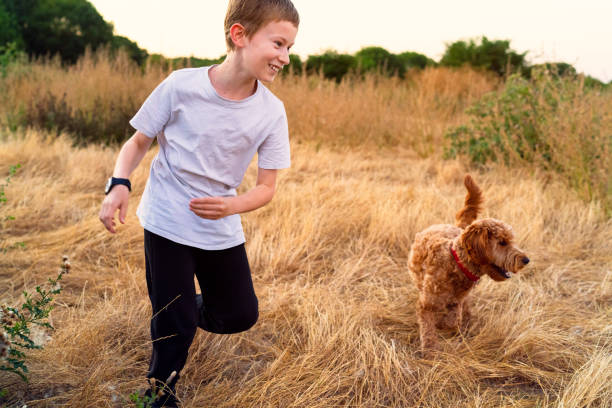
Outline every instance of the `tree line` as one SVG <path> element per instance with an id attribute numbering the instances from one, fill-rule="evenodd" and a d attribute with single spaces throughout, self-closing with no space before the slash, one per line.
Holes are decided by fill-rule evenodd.
<path id="1" fill-rule="evenodd" d="M 139 66 L 149 63 L 175 68 L 182 66 L 203 66 L 222 61 L 224 56 L 213 59 L 190 57 L 169 59 L 159 54 L 151 54 L 126 37 L 115 35 L 112 24 L 107 23 L 88 0 L 0 0 L 0 54 L 8 50 L 25 52 L 29 57 L 51 56 L 59 55 L 65 64 L 75 63 L 88 47 L 94 51 L 101 46 L 109 46 L 112 52 L 122 48 Z M 287 71 L 295 73 L 319 74 L 339 82 L 349 74 L 377 71 L 384 75 L 404 77 L 408 71 L 433 66 L 459 67 L 465 65 L 492 72 L 503 77 L 516 72 L 529 79 L 534 68 L 542 66 L 547 70 L 558 75 L 577 75 L 575 68 L 564 62 L 530 65 L 526 60 L 526 52 L 520 53 L 511 49 L 509 40 L 490 40 L 484 36 L 478 39 L 462 40 L 447 44 L 445 52 L 438 62 L 425 55 L 410 51 L 394 54 L 381 47 L 373 46 L 363 48 L 354 54 L 339 53 L 332 49 L 317 55 L 309 55 L 304 62 L 298 55 L 290 54 L 290 63 Z M 592 85 L 605 85 L 601 81 L 587 76 L 586 81 Z"/>
<path id="2" fill-rule="evenodd" d="M 134 42 L 125 37 L 119 36 L 113 34 L 114 29 L 113 25 L 105 21 L 92 4 L 86 0 L 0 0 L 0 46 L 4 49 L 15 49 L 25 52 L 30 57 L 50 56 L 59 55 L 64 63 L 70 64 L 75 63 L 88 47 L 94 50 L 101 46 L 109 46 L 114 50 L 121 48 L 126 50 L 132 59 L 141 64 L 145 63 L 148 53 Z"/>

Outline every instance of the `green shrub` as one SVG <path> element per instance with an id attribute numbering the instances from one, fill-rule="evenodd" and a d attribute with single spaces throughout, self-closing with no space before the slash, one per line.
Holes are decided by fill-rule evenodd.
<path id="1" fill-rule="evenodd" d="M 84 53 L 87 47 L 94 49 L 111 41 L 113 36 L 113 26 L 106 22 L 91 3 L 86 0 L 38 0 L 34 1 L 14 0 L 5 1 L 4 2 L 9 13 L 13 14 L 17 23 L 27 53 L 31 56 L 59 55 L 65 63 L 74 63 Z"/>
<path id="2" fill-rule="evenodd" d="M 445 53 L 440 61 L 440 65 L 444 66 L 459 67 L 467 64 L 477 68 L 481 68 L 495 72 L 499 75 L 503 76 L 514 73 L 522 72 L 525 67 L 525 53 L 520 54 L 510 49 L 510 42 L 506 40 L 499 40 L 491 41 L 483 36 L 478 45 L 474 39 L 467 41 L 457 41 L 447 46 Z"/>
<path id="3" fill-rule="evenodd" d="M 429 66 L 436 66 L 437 64 L 434 60 L 422 54 L 414 52 L 403 52 L 397 56 L 403 65 L 406 70 L 414 68 L 423 69 Z"/>
<path id="4" fill-rule="evenodd" d="M 1 325 L 0 336 L 0 371 L 11 372 L 18 375 L 22 380 L 27 381 L 28 368 L 26 364 L 27 352 L 33 349 L 41 349 L 42 345 L 36 343 L 31 337 L 31 329 L 33 325 L 50 329 L 54 329 L 47 320 L 52 308 L 53 295 L 61 293 L 60 279 L 70 270 L 70 264 L 67 257 L 64 257 L 62 266 L 56 279 L 49 279 L 49 288 L 36 287 L 36 294 L 31 294 L 26 291 L 22 292 L 25 300 L 19 308 L 3 305 L 0 310 Z"/>
<path id="5" fill-rule="evenodd" d="M 381 47 L 366 47 L 358 51 L 355 55 L 356 62 L 358 67 L 361 72 L 367 72 L 378 71 L 387 76 L 391 76 L 396 75 L 400 77 L 404 76 L 406 70 L 405 66 L 400 58 Z"/>
<path id="6" fill-rule="evenodd" d="M 125 51 L 128 55 L 132 61 L 136 62 L 139 66 L 143 66 L 146 61 L 148 56 L 148 52 L 144 49 L 140 48 L 137 43 L 125 37 L 115 35 L 112 39 L 110 46 L 111 50 L 115 52 L 120 49 Z"/>
<path id="7" fill-rule="evenodd" d="M 473 163 L 480 164 L 502 160 L 508 165 L 515 155 L 522 160 L 533 161 L 534 155 L 538 154 L 544 159 L 544 163 L 550 163 L 550 147 L 543 137 L 542 128 L 546 123 L 550 109 L 554 110 L 557 100 L 549 98 L 540 99 L 542 90 L 532 86 L 532 84 L 518 76 L 512 76 L 507 82 L 501 94 L 488 94 L 466 111 L 472 118 L 470 126 L 462 125 L 450 130 L 445 136 L 452 141 L 446 155 L 454 157 L 458 154 L 466 154 Z M 541 107 L 543 101 L 547 105 Z"/>
<path id="8" fill-rule="evenodd" d="M 501 92 L 488 94 L 469 109 L 470 123 L 450 129 L 445 136 L 450 142 L 445 151 L 446 158 L 462 155 L 477 166 L 493 162 L 516 166 L 535 166 L 547 171 L 558 173 L 586 199 L 601 199 L 609 208 L 612 204 L 611 166 L 610 161 L 612 145 L 612 110 L 607 102 L 610 98 L 585 86 L 582 77 L 560 77 L 552 74 L 547 70 L 533 71 L 531 81 L 514 74 L 509 78 Z"/>
<path id="9" fill-rule="evenodd" d="M 540 74 L 544 71 L 553 76 L 562 77 L 577 77 L 577 71 L 571 64 L 563 62 L 549 62 L 545 63 L 532 65 L 526 68 L 523 73 L 526 78 L 532 78 L 532 72 L 536 72 Z"/>
<path id="10" fill-rule="evenodd" d="M 23 45 L 23 40 L 14 14 L 9 11 L 3 3 L 4 2 L 0 1 L 0 47 L 12 42 L 16 44 Z"/>
<path id="11" fill-rule="evenodd" d="M 0 79 L 5 78 L 7 75 L 10 68 L 16 65 L 26 63 L 27 58 L 25 54 L 18 46 L 16 42 L 11 42 L 4 45 L 0 45 Z M 2 83 L 0 83 L 0 91 L 1 89 Z"/>
<path id="12" fill-rule="evenodd" d="M 339 83 L 343 77 L 357 68 L 357 62 L 354 56 L 347 54 L 338 54 L 336 51 L 330 50 L 320 55 L 310 55 L 307 60 L 306 65 L 306 70 L 308 74 L 313 75 L 322 74 L 325 78 L 334 80 Z"/>
<path id="13" fill-rule="evenodd" d="M 288 74 L 301 75 L 303 71 L 303 64 L 299 55 L 294 54 L 290 54 L 289 57 L 290 62 L 289 63 L 286 67 L 285 66 L 281 72 L 281 73 L 286 74 Z"/>

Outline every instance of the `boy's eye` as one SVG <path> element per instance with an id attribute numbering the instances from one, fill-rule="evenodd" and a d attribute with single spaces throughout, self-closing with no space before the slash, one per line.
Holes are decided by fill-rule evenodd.
<path id="1" fill-rule="evenodd" d="M 283 44 L 279 41 L 275 41 L 275 45 L 279 47 L 283 46 L 281 45 Z"/>

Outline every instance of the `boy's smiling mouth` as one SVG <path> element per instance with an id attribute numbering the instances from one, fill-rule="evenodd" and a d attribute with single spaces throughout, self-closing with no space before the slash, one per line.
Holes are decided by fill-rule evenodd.
<path id="1" fill-rule="evenodd" d="M 271 69 L 275 72 L 279 72 L 282 68 L 282 67 L 276 65 L 270 64 L 268 64 Z"/>

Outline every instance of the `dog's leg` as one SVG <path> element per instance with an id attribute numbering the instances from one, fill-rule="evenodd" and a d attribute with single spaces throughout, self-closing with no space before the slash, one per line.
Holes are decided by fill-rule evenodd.
<path id="1" fill-rule="evenodd" d="M 446 311 L 444 315 L 440 318 L 436 325 L 439 329 L 456 331 L 459 323 L 461 310 L 461 305 L 457 303 L 451 303 L 446 305 Z"/>
<path id="2" fill-rule="evenodd" d="M 434 350 L 438 348 L 436 325 L 436 317 L 435 306 L 419 300 L 417 308 L 417 318 L 420 330 L 420 338 L 421 348 L 423 352 Z"/>
<path id="3" fill-rule="evenodd" d="M 461 318 L 459 324 L 460 328 L 463 330 L 467 329 L 469 322 L 471 318 L 471 314 L 469 302 L 467 298 L 462 300 L 461 305 Z"/>

